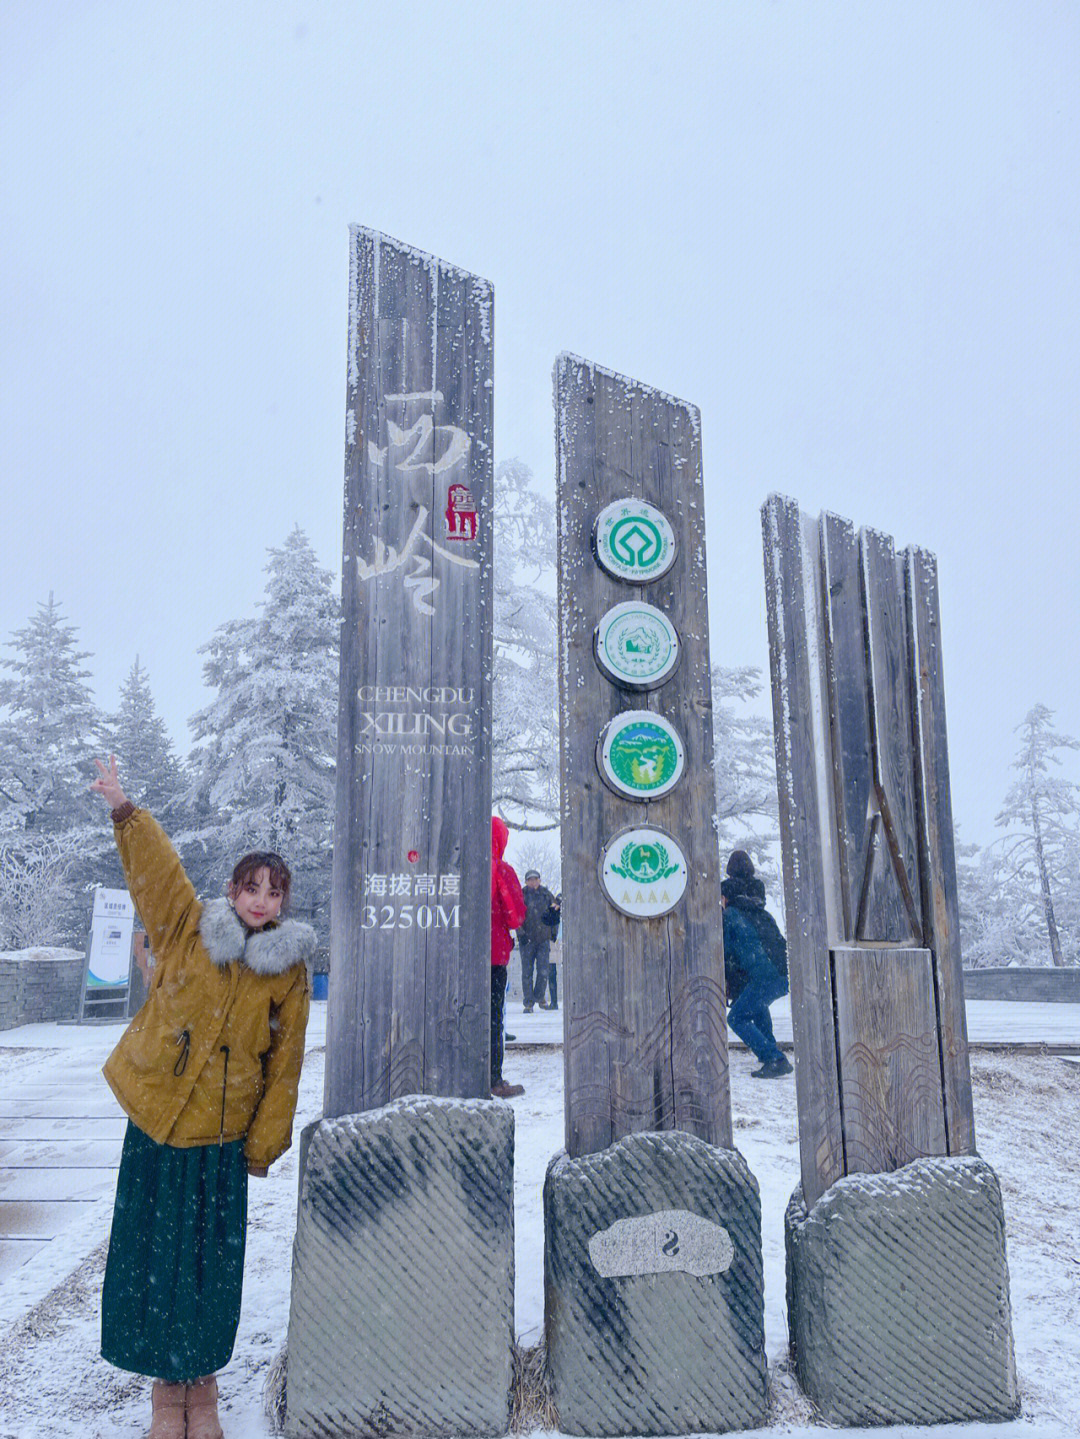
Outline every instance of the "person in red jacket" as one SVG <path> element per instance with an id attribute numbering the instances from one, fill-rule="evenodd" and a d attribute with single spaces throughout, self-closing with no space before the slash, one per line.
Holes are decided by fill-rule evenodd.
<path id="1" fill-rule="evenodd" d="M 508 963 L 513 946 L 512 932 L 524 924 L 526 909 L 521 884 L 512 866 L 503 858 L 509 837 L 507 825 L 499 816 L 492 816 L 492 865 L 491 998 L 491 1097 L 511 1098 L 524 1093 L 524 1086 L 506 1083 L 502 1075 L 504 1044 L 504 1011 Z"/>

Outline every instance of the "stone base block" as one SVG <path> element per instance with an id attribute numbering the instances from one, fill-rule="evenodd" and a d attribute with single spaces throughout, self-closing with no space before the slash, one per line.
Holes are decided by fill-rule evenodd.
<path id="1" fill-rule="evenodd" d="M 546 1349 L 552 1394 L 564 1433 L 580 1435 L 663 1435 L 751 1428 L 764 1423 L 766 1402 L 760 1202 L 757 1184 L 738 1152 L 718 1149 L 679 1131 L 630 1135 L 603 1152 L 572 1160 L 560 1152 L 549 1165 L 545 1187 Z"/>
<path id="2" fill-rule="evenodd" d="M 1012 1333 L 1002 1200 L 995 1173 L 977 1157 L 921 1159 L 889 1174 L 847 1176 L 831 1186 L 808 1212 L 797 1188 L 786 1214 L 787 1285 L 790 1338 L 798 1381 L 829 1423 L 840 1425 L 936 1423 L 1013 1418 L 1019 1411 Z"/>
<path id="3" fill-rule="evenodd" d="M 506 1104 L 412 1096 L 371 1112 L 321 1121 L 307 1130 L 293 1265 L 289 1339 L 286 1433 L 292 1439 L 343 1439 L 356 1435 L 493 1436 L 508 1432 L 514 1313 L 513 1110 Z"/>

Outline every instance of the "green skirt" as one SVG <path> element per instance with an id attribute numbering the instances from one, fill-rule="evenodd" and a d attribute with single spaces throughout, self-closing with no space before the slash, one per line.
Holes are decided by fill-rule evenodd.
<path id="1" fill-rule="evenodd" d="M 180 1148 L 157 1144 L 129 1121 L 122 1153 L 102 1297 L 102 1357 L 119 1368 L 171 1382 L 189 1382 L 223 1368 L 231 1356 L 239 1319 L 246 1235 L 247 1173 L 243 1139 L 228 1144 Z"/>

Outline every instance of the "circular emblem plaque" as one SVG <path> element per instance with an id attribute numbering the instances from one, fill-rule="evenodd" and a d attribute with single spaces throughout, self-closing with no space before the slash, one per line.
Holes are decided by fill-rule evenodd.
<path id="1" fill-rule="evenodd" d="M 655 689 L 665 683 L 675 671 L 680 657 L 680 641 L 674 625 L 659 609 L 642 602 L 630 601 L 613 606 L 603 617 L 595 632 L 594 651 L 599 668 L 611 682 L 625 689 L 643 691 Z"/>
<path id="2" fill-rule="evenodd" d="M 679 844 L 671 835 L 656 827 L 645 826 L 625 830 L 613 837 L 606 845 L 599 865 L 601 886 L 610 904 L 629 917 L 646 919 L 662 916 L 674 908 L 684 893 L 688 879 L 686 860 Z"/>
<path id="3" fill-rule="evenodd" d="M 685 764 L 685 750 L 677 730 L 666 718 L 645 710 L 634 710 L 619 714 L 605 726 L 597 746 L 597 765 L 603 779 L 618 795 L 635 800 L 646 800 L 658 798 L 670 792 L 681 778 Z"/>
<path id="4" fill-rule="evenodd" d="M 674 530 L 662 512 L 643 500 L 628 498 L 608 504 L 600 513 L 594 525 L 593 536 L 594 551 L 599 564 L 615 578 L 641 584 L 657 579 L 667 572 L 675 561 L 677 550 Z"/>

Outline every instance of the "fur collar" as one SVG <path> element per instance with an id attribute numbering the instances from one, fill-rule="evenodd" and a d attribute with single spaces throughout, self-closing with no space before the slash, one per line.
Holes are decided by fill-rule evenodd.
<path id="1" fill-rule="evenodd" d="M 283 973 L 298 962 L 310 962 L 315 956 L 317 941 L 314 929 L 304 922 L 287 919 L 259 931 L 248 932 L 227 899 L 220 898 L 204 903 L 199 922 L 200 938 L 212 962 L 219 967 L 240 959 L 253 971 L 266 975 Z"/>

